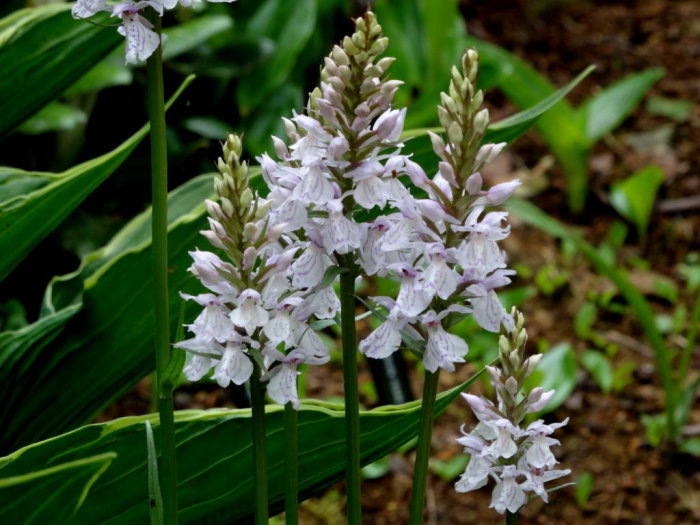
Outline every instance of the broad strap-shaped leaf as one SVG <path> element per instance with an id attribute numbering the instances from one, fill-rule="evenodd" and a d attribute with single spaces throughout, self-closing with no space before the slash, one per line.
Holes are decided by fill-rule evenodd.
<path id="1" fill-rule="evenodd" d="M 586 138 L 583 117 L 565 100 L 561 100 L 534 124 L 537 130 L 562 165 L 567 181 L 567 191 L 570 205 L 576 213 L 582 209 L 588 191 L 587 168 L 587 152 L 589 144 Z M 486 80 L 484 87 L 496 87 L 521 109 L 530 107 L 555 93 L 555 87 L 546 79 L 520 58 L 495 45 L 482 41 L 470 36 L 469 43 L 478 49 L 480 56 L 481 78 Z"/>
<path id="2" fill-rule="evenodd" d="M 651 68 L 638 73 L 632 74 L 617 82 L 608 86 L 591 98 L 577 110 L 581 114 L 585 124 L 586 137 L 591 145 L 620 125 L 624 119 L 628 116 L 641 101 L 648 90 L 664 75 L 665 71 L 661 68 Z"/>
<path id="3" fill-rule="evenodd" d="M 94 484 L 117 457 L 114 452 L 105 452 L 92 456 L 86 456 L 66 462 L 47 462 L 40 469 L 26 471 L 20 474 L 8 474 L 14 469 L 3 467 L 12 465 L 12 458 L 4 458 L 0 464 L 0 522 L 9 524 L 40 525 L 51 523 L 68 523 L 75 519 L 75 515 L 85 500 Z"/>
<path id="4" fill-rule="evenodd" d="M 18 331 L 0 336 L 0 397 L 6 409 L 0 412 L 0 449 L 7 452 L 41 439 L 72 429 L 86 422 L 113 400 L 130 389 L 133 384 L 153 370 L 153 300 L 150 279 L 151 257 L 150 209 L 129 222 L 103 249 L 86 256 L 77 272 L 53 280 L 46 291 L 40 320 Z M 204 200 L 213 194 L 212 176 L 202 176 L 191 181 L 172 192 L 169 197 L 168 236 L 172 323 L 176 323 L 181 301 L 178 289 L 197 293 L 198 287 L 186 270 L 192 263 L 187 251 L 207 244 L 198 232 L 206 227 Z"/>
<path id="5" fill-rule="evenodd" d="M 61 173 L 29 172 L 13 168 L 0 168 L 0 252 L 3 256 L 0 260 L 0 280 L 4 279 L 16 265 L 20 263 L 35 246 L 67 217 L 83 200 L 118 168 L 148 132 L 149 128 L 148 124 L 115 149 L 97 158 L 90 160 Z M 192 79 L 185 81 L 168 103 L 172 103 Z"/>
<path id="6" fill-rule="evenodd" d="M 0 77 L 2 81 L 0 88 L 0 138 L 63 92 L 119 44 L 122 38 L 113 27 L 104 27 L 73 19 L 70 12 L 70 4 L 54 3 L 33 8 L 24 9 L 0 20 Z M 95 17 L 95 22 L 102 23 L 109 18 L 105 15 Z"/>
<path id="7" fill-rule="evenodd" d="M 176 413 L 176 436 L 178 460 L 178 494 L 180 523 L 247 523 L 254 513 L 254 496 L 251 417 L 250 410 L 213 409 L 208 411 L 184 411 Z M 145 421 L 150 421 L 158 434 L 157 415 L 118 419 L 109 423 L 85 426 L 74 431 L 20 450 L 0 461 L 0 477 L 21 475 L 59 462 L 72 461 L 113 450 L 118 456 L 111 467 L 98 479 L 75 518 L 80 525 L 147 524 L 149 514 L 146 433 Z M 345 467 L 344 412 L 341 407 L 320 402 L 303 403 L 298 415 L 300 491 L 303 497 L 319 491 L 343 478 Z M 420 400 L 403 405 L 385 407 L 360 413 L 362 463 L 367 464 L 393 451 L 417 435 L 420 413 Z M 283 503 L 284 479 L 284 449 L 283 406 L 268 404 L 266 417 L 270 499 L 272 513 L 281 510 Z M 475 378 L 440 395 L 436 403 L 436 415 L 441 413 Z M 28 507 L 41 497 L 25 502 Z"/>

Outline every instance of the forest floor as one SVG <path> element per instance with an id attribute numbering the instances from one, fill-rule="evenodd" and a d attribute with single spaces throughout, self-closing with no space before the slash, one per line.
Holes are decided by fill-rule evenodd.
<path id="1" fill-rule="evenodd" d="M 649 95 L 695 103 L 692 113 L 680 123 L 651 113 L 643 104 L 609 137 L 595 147 L 590 158 L 591 193 L 584 216 L 572 218 L 566 210 L 563 177 L 557 165 L 548 168 L 547 149 L 534 132 L 528 133 L 489 171 L 494 178 L 536 180 L 531 186 L 532 201 L 551 215 L 580 229 L 588 240 L 597 246 L 619 218 L 607 198 L 610 185 L 649 164 L 661 166 L 666 178 L 644 243 L 631 232 L 618 254 L 619 263 L 630 269 L 629 261 L 647 261 L 632 270 L 633 282 L 652 300 L 656 313 L 672 313 L 671 303 L 656 295 L 652 282 L 663 276 L 684 289 L 677 271 L 690 252 L 700 252 L 700 199 L 679 202 L 679 197 L 700 196 L 700 5 L 696 0 L 618 2 L 497 1 L 465 3 L 463 11 L 470 33 L 516 53 L 559 87 L 591 63 L 597 68 L 568 99 L 575 105 L 625 75 L 658 65 L 667 71 Z M 535 293 L 520 306 L 526 316 L 532 351 L 539 343 L 569 343 L 577 355 L 597 344 L 608 352 L 614 368 L 629 371 L 628 385 L 621 379 L 616 392 L 605 395 L 589 374 L 580 366 L 572 395 L 550 418 L 557 421 L 570 417 L 569 424 L 555 435 L 563 444 L 555 450 L 562 467 L 573 470 L 569 482 L 590 474 L 593 488 L 585 501 L 577 502 L 574 486 L 552 493 L 549 505 L 533 499 L 521 512 L 520 524 L 628 524 L 655 525 L 700 523 L 700 460 L 689 455 L 652 447 L 646 440 L 642 416 L 661 413 L 663 398 L 652 353 L 635 318 L 628 310 L 619 313 L 602 310 L 595 324 L 596 340 L 582 341 L 574 334 L 574 317 L 593 292 L 600 294 L 615 287 L 596 273 L 582 256 L 564 257 L 559 241 L 511 217 L 512 232 L 505 247 L 513 265 L 524 270 L 513 286 L 529 286 Z M 367 523 L 382 525 L 407 524 L 413 454 L 392 454 L 387 474 L 363 484 L 363 505 Z M 489 489 L 466 494 L 455 493 L 452 483 L 433 473 L 429 481 L 425 524 L 444 525 L 502 523 L 502 518 L 489 508 Z M 462 423 L 475 424 L 461 399 L 436 420 L 432 445 L 433 457 L 446 463 L 463 453 L 455 441 Z M 303 524 L 343 524 L 343 483 L 303 504 Z M 230 394 L 218 389 L 176 392 L 178 407 L 234 406 Z M 341 369 L 323 367 L 322 377 L 312 376 L 307 384 L 307 395 L 320 398 L 342 396 Z M 144 384 L 101 416 L 105 419 L 147 410 L 148 386 Z M 456 374 L 441 374 L 441 391 L 464 381 L 475 369 L 466 366 Z M 488 97 L 495 119 L 515 110 L 496 92 Z M 544 271 L 553 272 L 554 289 L 544 290 L 535 280 Z M 699 433 L 700 411 L 695 406 L 687 431 Z M 413 393 L 420 395 L 420 376 L 412 371 Z M 369 373 L 364 369 L 360 377 L 369 382 Z M 693 369 L 698 370 L 697 351 Z"/>

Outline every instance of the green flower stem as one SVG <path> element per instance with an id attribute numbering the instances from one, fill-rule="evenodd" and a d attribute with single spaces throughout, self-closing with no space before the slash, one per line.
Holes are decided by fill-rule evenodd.
<path id="1" fill-rule="evenodd" d="M 352 525 L 361 524 L 360 454 L 359 431 L 359 403 L 355 314 L 355 280 L 356 274 L 351 262 L 343 267 L 347 270 L 340 274 L 340 292 L 343 357 L 346 430 L 346 480 L 347 502 L 347 524 Z"/>
<path id="2" fill-rule="evenodd" d="M 430 454 L 430 447 L 439 373 L 439 368 L 435 373 L 426 370 L 424 384 L 419 433 L 413 479 L 413 487 L 411 496 L 409 520 L 410 525 L 420 525 L 423 521 L 423 517 L 425 494 L 425 489 L 428 472 L 428 465 Z"/>
<path id="3" fill-rule="evenodd" d="M 266 431 L 265 418 L 265 388 L 260 378 L 261 371 L 257 363 L 254 363 L 254 369 L 250 381 L 250 389 L 252 405 L 253 435 L 253 446 L 255 481 L 256 488 L 255 497 L 255 525 L 267 525 L 269 513 L 268 500 L 267 473 Z"/>
<path id="4" fill-rule="evenodd" d="M 285 519 L 286 525 L 298 525 L 298 413 L 291 403 L 286 403 L 284 411 L 285 445 Z"/>
<path id="5" fill-rule="evenodd" d="M 150 125 L 152 184 L 152 276 L 155 304 L 155 333 L 156 377 L 159 385 L 171 358 L 169 323 L 168 265 L 167 242 L 167 151 L 162 60 L 162 50 L 160 46 L 147 61 L 147 101 Z M 164 523 L 168 525 L 177 524 L 177 489 L 174 412 L 171 388 L 167 386 L 158 386 L 158 404 L 160 417 L 159 436 L 161 453 L 160 470 L 160 481 L 164 507 L 163 511 Z M 148 15 L 156 33 L 161 35 L 161 19 L 153 9 L 148 9 Z"/>
<path id="6" fill-rule="evenodd" d="M 518 519 L 517 520 L 518 516 L 517 513 L 511 513 L 510 511 L 506 511 L 506 525 L 517 525 Z"/>

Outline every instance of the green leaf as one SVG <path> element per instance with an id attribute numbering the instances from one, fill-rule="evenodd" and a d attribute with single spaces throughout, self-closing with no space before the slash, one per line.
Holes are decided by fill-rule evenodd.
<path id="1" fill-rule="evenodd" d="M 667 420 L 664 414 L 656 414 L 652 415 L 646 414 L 641 414 L 641 421 L 645 427 L 646 433 L 645 431 L 647 442 L 653 447 L 658 447 L 668 436 L 668 431 Z"/>
<path id="2" fill-rule="evenodd" d="M 34 8 L 24 9 L 12 14 L 0 21 L 0 76 L 2 83 L 0 90 L 0 138 L 64 91 L 81 77 L 123 40 L 113 27 L 104 27 L 72 19 L 69 4 L 54 3 Z M 105 14 L 93 18 L 98 24 L 106 21 L 109 17 Z"/>
<path id="3" fill-rule="evenodd" d="M 489 126 L 484 142 L 507 142 L 512 143 L 524 133 L 541 118 L 546 118 L 548 112 L 557 106 L 564 98 L 575 87 L 595 69 L 594 66 L 589 66 L 575 78 L 567 84 L 552 94 L 545 98 L 541 99 L 538 103 L 526 110 L 501 120 Z"/>
<path id="4" fill-rule="evenodd" d="M 0 395 L 8 408 L 0 413 L 0 450 L 9 451 L 40 439 L 66 431 L 86 422 L 113 400 L 127 391 L 154 368 L 152 291 L 150 282 L 151 252 L 150 209 L 129 222 L 104 248 L 86 256 L 77 272 L 54 279 L 47 289 L 39 320 L 21 330 L 0 335 Z M 169 281 L 171 322 L 176 324 L 181 302 L 179 289 L 198 294 L 198 282 L 185 270 L 192 264 L 188 251 L 207 244 L 198 232 L 206 227 L 204 200 L 211 197 L 213 190 L 212 176 L 202 176 L 190 181 L 170 194 L 168 204 Z M 189 303 L 187 319 L 197 310 Z"/>
<path id="5" fill-rule="evenodd" d="M 607 87 L 590 99 L 578 110 L 582 115 L 585 122 L 586 137 L 591 145 L 620 125 L 625 118 L 629 115 L 640 102 L 645 94 L 666 72 L 660 68 L 651 68 L 644 71 L 630 75 L 623 79 Z"/>
<path id="6" fill-rule="evenodd" d="M 700 437 L 692 437 L 682 441 L 679 447 L 680 451 L 700 458 Z"/>
<path id="7" fill-rule="evenodd" d="M 207 411 L 181 411 L 175 415 L 178 464 L 179 523 L 245 523 L 252 518 L 254 498 L 250 410 L 215 409 Z M 74 519 L 82 525 L 148 523 L 149 512 L 147 478 L 146 421 L 157 427 L 158 417 L 154 415 L 123 418 L 104 424 L 90 425 L 20 450 L 0 460 L 0 476 L 22 475 L 58 461 L 76 460 L 106 451 L 115 451 L 119 457 L 96 483 Z M 344 413 L 342 407 L 314 401 L 301 404 L 299 415 L 299 485 L 302 498 L 319 491 L 342 478 L 345 472 L 345 446 Z M 363 466 L 379 459 L 417 435 L 420 415 L 420 400 L 402 405 L 384 407 L 360 413 L 360 434 Z M 283 406 L 268 404 L 266 417 L 270 499 L 272 514 L 282 509 L 284 488 L 284 455 Z M 476 377 L 465 383 L 439 395 L 436 404 L 436 415 L 442 412 Z M 24 511 L 43 499 L 37 495 L 16 509 Z M 52 501 L 52 506 L 63 505 L 63 501 Z M 6 523 L 20 523 L 24 521 L 11 520 Z"/>
<path id="8" fill-rule="evenodd" d="M 546 391 L 556 389 L 555 393 L 545 407 L 540 413 L 548 413 L 560 406 L 569 396 L 575 387 L 577 367 L 573 351 L 569 343 L 561 343 L 545 352 L 535 371 L 526 381 L 526 387 L 540 386 Z"/>
<path id="9" fill-rule="evenodd" d="M 34 247 L 40 241 L 58 225 L 96 188 L 119 167 L 148 132 L 147 124 L 121 145 L 110 152 L 58 174 L 43 172 L 28 172 L 17 169 L 0 167 L 0 222 L 3 226 L 0 230 L 0 252 L 4 255 L 0 260 L 0 280 L 4 279 L 16 265 L 20 263 Z M 185 81 L 169 101 L 168 106 L 175 100 L 192 79 Z"/>
<path id="10" fill-rule="evenodd" d="M 211 14 L 192 19 L 164 30 L 167 39 L 163 49 L 163 56 L 166 60 L 171 59 L 204 44 L 212 37 L 227 31 L 233 30 L 233 20 L 230 16 L 224 15 Z"/>
<path id="11" fill-rule="evenodd" d="M 296 59 L 306 44 L 314 30 L 316 18 L 316 0 L 299 0 L 293 3 L 281 0 L 268 0 L 263 3 L 246 25 L 244 32 L 257 38 L 263 37 L 269 48 L 269 52 L 249 74 L 241 78 L 236 92 L 237 100 L 242 114 L 246 115 L 262 103 L 287 79 L 295 64 Z"/>
<path id="12" fill-rule="evenodd" d="M 14 523 L 31 524 L 66 523 L 71 520 L 84 502 L 94 484 L 117 457 L 114 452 L 104 452 L 93 456 L 86 455 L 78 459 L 60 463 L 48 462 L 37 468 L 27 470 L 19 473 L 11 469 L 3 470 L 4 465 L 0 466 L 0 500 L 4 502 L 0 509 L 0 522 L 9 524 Z"/>
<path id="13" fill-rule="evenodd" d="M 679 100 L 660 97 L 652 97 L 647 98 L 646 109 L 650 113 L 669 118 L 678 122 L 684 122 L 688 120 L 692 114 L 693 106 L 692 102 L 685 100 Z"/>
<path id="14" fill-rule="evenodd" d="M 157 452 L 152 427 L 150 421 L 145 421 L 147 449 L 148 497 L 149 495 L 149 520 L 151 525 L 164 525 L 163 508 L 163 502 L 159 478 Z"/>
<path id="15" fill-rule="evenodd" d="M 16 130 L 21 133 L 29 135 L 34 135 L 47 132 L 71 130 L 87 122 L 87 116 L 83 111 L 73 106 L 57 102 L 51 102 L 19 126 Z"/>
<path id="16" fill-rule="evenodd" d="M 594 484 L 594 479 L 591 473 L 587 472 L 583 472 L 578 478 L 576 482 L 575 496 L 578 506 L 582 508 L 586 506 L 592 492 Z"/>
<path id="17" fill-rule="evenodd" d="M 553 108 L 577 85 L 592 71 L 594 67 L 589 67 L 569 83 L 524 111 L 517 113 L 490 125 L 483 139 L 482 143 L 514 142 L 540 119 L 544 115 Z M 428 136 L 428 131 L 439 133 L 444 133 L 444 129 L 439 127 L 427 128 L 408 129 L 403 132 L 402 139 L 410 139 L 407 143 L 404 152 L 413 154 L 412 160 L 420 164 L 427 171 L 434 170 L 438 159 L 433 152 L 431 143 Z M 437 109 L 433 108 L 435 114 Z"/>
<path id="18" fill-rule="evenodd" d="M 585 302 L 578 311 L 574 319 L 574 331 L 577 337 L 584 340 L 590 339 L 593 333 L 592 329 L 597 317 L 597 310 L 595 305 L 590 302 Z"/>
<path id="19" fill-rule="evenodd" d="M 133 77 L 132 70 L 124 64 L 123 54 L 114 54 L 114 53 L 97 64 L 62 94 L 65 96 L 70 96 L 80 94 L 95 92 L 109 87 L 118 86 L 122 86 L 131 84 Z"/>
<path id="20" fill-rule="evenodd" d="M 507 208 L 525 222 L 534 226 L 554 236 L 573 242 L 577 247 L 595 267 L 599 273 L 608 277 L 617 287 L 635 313 L 642 329 L 647 337 L 654 352 L 660 380 L 666 394 L 666 417 L 672 428 L 671 434 L 674 435 L 677 430 L 673 419 L 678 398 L 677 387 L 672 380 L 670 359 L 666 350 L 663 337 L 656 327 L 652 308 L 641 292 L 627 279 L 625 275 L 599 255 L 596 249 L 584 240 L 579 233 L 567 227 L 529 202 L 514 198 L 509 200 Z"/>
<path id="21" fill-rule="evenodd" d="M 431 471 L 438 475 L 444 482 L 450 482 L 463 472 L 467 466 L 470 457 L 466 454 L 462 454 L 444 461 L 433 459 L 430 462 Z"/>
<path id="22" fill-rule="evenodd" d="M 435 107 L 440 101 L 439 92 L 447 89 L 450 78 L 450 70 L 453 65 L 459 66 L 466 44 L 466 29 L 463 18 L 459 11 L 457 0 L 444 0 L 437 2 L 430 0 L 406 0 L 398 2 L 383 1 L 376 2 L 373 8 L 384 31 L 390 42 L 389 54 L 397 59 L 391 69 L 391 76 L 406 82 L 399 89 L 396 100 L 398 106 L 411 106 L 406 118 L 406 127 L 414 127 L 437 123 L 437 115 Z"/>
<path id="23" fill-rule="evenodd" d="M 581 356 L 581 363 L 591 374 L 601 389 L 602 393 L 609 394 L 614 385 L 613 380 L 613 370 L 607 357 L 601 352 L 594 350 L 586 350 Z"/>
<path id="24" fill-rule="evenodd" d="M 635 224 L 638 234 L 643 238 L 646 234 L 657 193 L 665 178 L 663 171 L 657 165 L 649 165 L 626 179 L 613 185 L 611 189 L 610 198 L 611 203 L 618 213 Z"/>
<path id="25" fill-rule="evenodd" d="M 561 100 L 535 123 L 535 127 L 562 165 L 567 181 L 567 192 L 569 204 L 574 212 L 582 211 L 588 190 L 587 158 L 589 145 L 585 132 L 583 119 L 566 100 Z M 494 45 L 469 36 L 469 45 L 476 47 L 480 54 L 481 78 L 488 78 L 488 84 L 482 87 L 496 86 L 510 100 L 521 109 L 530 107 L 553 94 L 555 90 L 554 86 L 520 58 Z"/>

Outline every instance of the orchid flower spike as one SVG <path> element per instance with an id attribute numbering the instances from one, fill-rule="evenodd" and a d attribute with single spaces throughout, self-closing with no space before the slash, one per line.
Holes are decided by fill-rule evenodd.
<path id="1" fill-rule="evenodd" d="M 534 371 L 540 355 L 525 358 L 524 352 L 527 339 L 523 315 L 514 310 L 512 315 L 515 323 L 513 330 L 502 335 L 499 342 L 499 363 L 495 366 L 487 367 L 489 377 L 495 389 L 498 403 L 470 394 L 462 394 L 480 423 L 469 433 L 462 431 L 463 436 L 456 440 L 471 457 L 465 471 L 455 485 L 457 492 L 468 492 L 485 486 L 490 476 L 496 483 L 492 495 L 491 507 L 502 514 L 506 511 L 514 513 L 528 501 L 527 494 L 532 492 L 548 503 L 548 494 L 544 487 L 545 483 L 570 474 L 570 469 L 555 469 L 558 462 L 549 447 L 560 443 L 550 436 L 555 430 L 567 424 L 568 418 L 560 423 L 546 424 L 540 419 L 524 427 L 523 422 L 527 414 L 541 411 L 554 394 L 554 390 L 546 391 L 539 387 L 526 391 L 523 380 Z"/>

